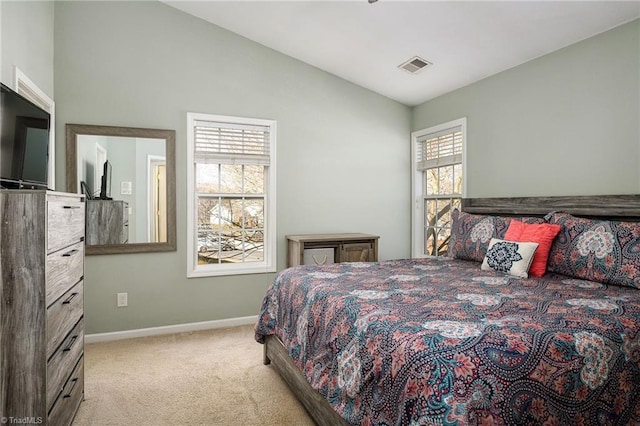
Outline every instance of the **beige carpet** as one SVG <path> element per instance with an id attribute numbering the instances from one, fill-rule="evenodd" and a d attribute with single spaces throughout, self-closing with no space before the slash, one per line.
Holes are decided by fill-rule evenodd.
<path id="1" fill-rule="evenodd" d="M 254 341 L 252 325 L 232 328 L 90 344 L 85 346 L 85 397 L 73 425 L 270 425 L 314 425 L 312 421 L 273 367 L 262 364 L 262 346 Z"/>

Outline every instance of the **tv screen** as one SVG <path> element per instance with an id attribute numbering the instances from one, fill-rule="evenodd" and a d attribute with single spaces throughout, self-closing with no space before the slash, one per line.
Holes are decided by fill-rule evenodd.
<path id="1" fill-rule="evenodd" d="M 0 113 L 0 186 L 7 188 L 31 188 L 46 189 L 48 181 L 48 161 L 50 121 L 50 115 L 45 111 L 3 84 L 0 84 L 1 88 Z"/>
<path id="2" fill-rule="evenodd" d="M 107 200 L 111 200 L 111 180 L 112 168 L 111 164 L 108 160 L 104 162 L 103 169 L 103 174 L 101 180 L 101 188 L 100 195 L 99 199 Z"/>

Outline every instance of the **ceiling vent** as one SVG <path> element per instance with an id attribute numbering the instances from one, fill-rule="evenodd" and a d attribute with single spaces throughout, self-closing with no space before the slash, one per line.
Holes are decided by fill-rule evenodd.
<path id="1" fill-rule="evenodd" d="M 417 73 L 428 66 L 432 65 L 431 63 L 417 56 L 416 56 L 398 66 L 400 68 L 412 74 L 416 74 Z"/>

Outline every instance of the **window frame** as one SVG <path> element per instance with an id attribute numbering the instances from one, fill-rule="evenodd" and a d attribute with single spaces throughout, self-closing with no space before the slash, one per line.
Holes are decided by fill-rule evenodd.
<path id="1" fill-rule="evenodd" d="M 276 272 L 276 140 L 277 122 L 273 120 L 239 117 L 202 113 L 187 112 L 187 278 L 218 276 L 269 273 Z M 197 236 L 197 216 L 195 174 L 195 157 L 194 153 L 195 141 L 194 125 L 198 121 L 208 121 L 221 124 L 228 124 L 269 127 L 269 164 L 266 168 L 265 174 L 264 219 L 264 256 L 262 261 L 242 263 L 227 263 L 198 265 Z M 241 161 L 236 164 L 246 164 Z"/>
<path id="2" fill-rule="evenodd" d="M 47 186 L 55 190 L 55 139 L 56 129 L 55 102 L 24 73 L 18 67 L 14 65 L 14 90 L 21 95 L 43 109 L 50 114 L 49 144 L 48 145 L 48 177 Z"/>
<path id="3" fill-rule="evenodd" d="M 411 245 L 411 257 L 416 258 L 434 257 L 425 253 L 426 242 L 425 239 L 425 201 L 428 199 L 438 199 L 438 196 L 427 195 L 426 180 L 425 178 L 426 170 L 418 170 L 418 141 L 432 135 L 459 128 L 462 133 L 462 189 L 461 198 L 466 198 L 468 176 L 467 173 L 467 132 L 466 117 L 457 119 L 411 133 L 411 187 L 412 201 L 413 205 L 411 210 L 412 214 Z M 451 195 L 443 195 L 440 199 L 451 198 Z"/>

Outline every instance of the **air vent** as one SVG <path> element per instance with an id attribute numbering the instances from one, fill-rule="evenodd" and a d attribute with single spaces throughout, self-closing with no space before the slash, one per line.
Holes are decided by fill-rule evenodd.
<path id="1" fill-rule="evenodd" d="M 428 66 L 433 65 L 425 60 L 417 56 L 416 56 L 398 66 L 400 68 L 410 73 L 415 74 Z"/>

